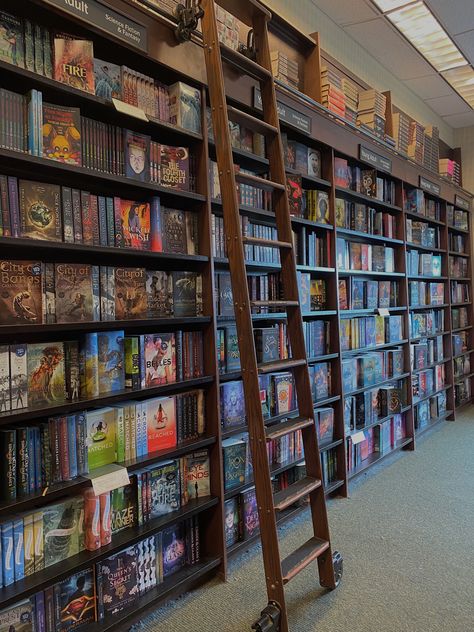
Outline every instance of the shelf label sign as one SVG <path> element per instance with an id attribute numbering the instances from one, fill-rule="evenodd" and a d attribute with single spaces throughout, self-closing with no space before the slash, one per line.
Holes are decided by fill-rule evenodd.
<path id="1" fill-rule="evenodd" d="M 138 23 L 95 0 L 45 0 L 49 4 L 57 7 L 79 19 L 108 33 L 135 47 L 144 52 L 148 52 L 147 41 L 147 32 L 146 27 Z"/>
<path id="2" fill-rule="evenodd" d="M 388 173 L 392 173 L 392 161 L 388 158 L 373 151 L 369 148 L 361 144 L 359 146 L 359 158 L 365 162 L 368 163 L 378 169 Z"/>
<path id="3" fill-rule="evenodd" d="M 91 481 L 92 487 L 96 496 L 106 493 L 118 488 L 126 486 L 130 483 L 128 472 L 126 468 L 117 464 L 111 464 L 94 469 L 92 473 L 87 476 Z"/>
<path id="4" fill-rule="evenodd" d="M 420 174 L 419 179 L 419 187 L 427 192 L 437 196 L 441 195 L 440 194 L 440 185 L 439 185 L 428 180 L 422 176 Z"/>
<path id="5" fill-rule="evenodd" d="M 279 118 L 286 123 L 299 130 L 307 134 L 311 134 L 311 118 L 289 106 L 277 100 L 277 107 Z M 261 92 L 258 87 L 254 87 L 254 93 L 253 106 L 262 111 L 262 105 Z"/>
<path id="6" fill-rule="evenodd" d="M 463 210 L 469 211 L 470 209 L 470 201 L 463 198 L 456 194 L 455 197 L 455 206 Z"/>

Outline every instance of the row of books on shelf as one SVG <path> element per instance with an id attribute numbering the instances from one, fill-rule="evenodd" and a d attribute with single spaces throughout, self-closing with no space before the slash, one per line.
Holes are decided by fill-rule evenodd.
<path id="1" fill-rule="evenodd" d="M 117 462 L 123 463 L 161 450 L 172 449 L 186 441 L 197 439 L 205 434 L 205 415 L 204 394 L 202 390 L 194 390 L 174 396 L 153 398 L 142 401 L 127 401 L 118 405 L 51 418 L 47 421 L 24 427 L 1 429 L 0 440 L 2 451 L 2 471 L 4 475 L 0 488 L 0 498 L 5 501 L 12 500 L 40 492 L 52 485 L 68 481 L 87 474 L 102 466 Z"/>
<path id="2" fill-rule="evenodd" d="M 457 228 L 464 230 L 469 230 L 469 211 L 465 211 L 460 209 L 455 208 L 452 204 L 447 204 L 447 223 L 448 227 L 452 227 Z"/>
<path id="3" fill-rule="evenodd" d="M 240 216 L 242 237 L 254 237 L 265 240 L 277 240 L 278 236 L 276 227 L 263 224 L 251 221 L 247 216 Z M 243 243 L 245 259 L 252 262 L 280 263 L 280 254 L 278 249 L 262 245 Z M 226 237 L 224 227 L 224 218 L 213 214 L 212 217 L 212 255 L 219 258 L 227 257 Z"/>
<path id="4" fill-rule="evenodd" d="M 469 351 L 471 347 L 470 342 L 471 337 L 469 331 L 464 331 L 456 334 L 452 334 L 452 338 L 453 354 L 455 356 L 465 352 Z"/>
<path id="5" fill-rule="evenodd" d="M 445 358 L 444 351 L 443 336 L 436 336 L 436 337 L 419 341 L 419 342 L 410 344 L 410 364 L 413 371 L 417 371 L 425 368 L 437 362 L 442 362 Z"/>
<path id="6" fill-rule="evenodd" d="M 376 170 L 368 168 L 362 168 L 357 165 L 350 165 L 348 160 L 337 156 L 334 159 L 334 167 L 335 185 L 338 187 L 349 189 L 373 198 L 376 200 L 396 205 L 396 189 L 394 181 L 377 175 Z"/>
<path id="7" fill-rule="evenodd" d="M 244 206 L 271 211 L 272 209 L 272 197 L 271 192 L 247 183 L 240 182 L 236 184 L 239 204 Z M 222 195 L 217 162 L 211 160 L 209 164 L 209 188 L 211 200 L 217 203 L 222 203 Z M 234 163 L 234 172 L 238 173 L 257 176 L 262 176 L 249 169 L 245 169 Z"/>
<path id="8" fill-rule="evenodd" d="M 472 391 L 471 378 L 466 378 L 454 384 L 455 404 L 458 407 L 471 401 L 472 395 L 471 396 Z"/>
<path id="9" fill-rule="evenodd" d="M 409 329 L 411 338 L 415 339 L 439 333 L 443 333 L 445 324 L 444 310 L 431 310 L 423 312 L 412 312 L 409 316 Z"/>
<path id="10" fill-rule="evenodd" d="M 469 302 L 471 299 L 470 284 L 467 282 L 463 282 L 452 280 L 450 284 L 451 286 L 450 290 L 451 296 L 451 303 L 458 303 Z"/>
<path id="11" fill-rule="evenodd" d="M 463 377 L 471 374 L 471 363 L 469 354 L 453 359 L 454 367 L 454 379 L 462 379 Z"/>
<path id="12" fill-rule="evenodd" d="M 290 216 L 302 218 L 315 222 L 325 224 L 330 223 L 329 194 L 325 191 L 313 189 L 303 189 L 302 178 L 300 175 L 286 174 L 286 185 Z"/>
<path id="13" fill-rule="evenodd" d="M 1 19 L 2 26 L 10 33 L 10 37 L 2 39 L 0 47 L 0 59 L 6 62 L 62 83 L 68 86 L 108 100 L 117 99 L 140 108 L 149 116 L 199 133 L 201 129 L 201 96 L 199 90 L 181 82 L 168 86 L 136 70 L 94 57 L 94 45 L 92 41 L 52 30 L 29 19 L 2 12 Z"/>
<path id="14" fill-rule="evenodd" d="M 465 307 L 461 307 L 459 308 L 452 308 L 451 313 L 452 329 L 456 329 L 468 326 L 469 322 L 468 309 Z"/>
<path id="15" fill-rule="evenodd" d="M 415 429 L 420 430 L 428 426 L 430 422 L 446 415 L 447 409 L 447 398 L 446 391 L 437 394 L 430 398 L 418 403 L 414 408 L 414 423 Z"/>
<path id="16" fill-rule="evenodd" d="M 449 256 L 449 272 L 450 276 L 454 278 L 459 277 L 470 277 L 470 270 L 469 259 L 462 257 L 457 257 Z"/>
<path id="17" fill-rule="evenodd" d="M 399 282 L 383 280 L 379 281 L 373 280 L 366 280 L 354 277 L 344 278 L 338 281 L 339 291 L 339 306 L 341 310 L 373 309 L 382 308 L 397 307 L 399 302 Z"/>
<path id="18" fill-rule="evenodd" d="M 337 266 L 339 270 L 386 272 L 395 272 L 395 253 L 393 248 L 387 246 L 371 244 L 353 241 L 349 241 L 343 238 L 338 237 L 336 241 L 337 261 Z"/>
<path id="19" fill-rule="evenodd" d="M 381 456 L 389 452 L 397 446 L 399 442 L 407 437 L 405 415 L 396 414 L 391 418 L 376 426 L 359 431 L 353 435 L 346 438 L 347 460 L 347 469 L 349 474 L 353 472 L 373 454 Z"/>
<path id="20" fill-rule="evenodd" d="M 240 149 L 256 155 L 265 159 L 265 136 L 243 125 L 229 119 L 229 128 L 231 144 L 234 149 Z M 208 131 L 208 140 L 215 143 L 215 137 L 211 115 L 211 109 L 208 107 L 206 111 Z"/>
<path id="21" fill-rule="evenodd" d="M 384 316 L 378 315 L 373 316 L 352 318 L 341 318 L 340 323 L 340 333 L 341 351 L 362 349 L 369 347 L 386 344 L 395 344 L 399 342 L 403 339 L 403 317 L 399 315 Z"/>
<path id="22" fill-rule="evenodd" d="M 442 259 L 441 255 L 436 255 L 432 253 L 419 252 L 418 250 L 407 250 L 407 271 L 408 275 L 415 276 L 419 275 L 426 276 L 440 277 L 442 274 Z"/>
<path id="23" fill-rule="evenodd" d="M 271 51 L 270 55 L 272 68 L 272 73 L 275 79 L 279 80 L 297 89 L 299 85 L 299 77 L 298 62 L 289 58 L 287 54 L 279 50 Z"/>
<path id="24" fill-rule="evenodd" d="M 194 190 L 194 158 L 187 147 L 168 146 L 152 140 L 150 136 L 82 116 L 79 108 L 63 106 L 44 102 L 40 91 L 32 90 L 25 96 L 1 88 L 0 93 L 0 106 L 4 113 L 0 127 L 0 147 L 75 166 L 81 166 L 100 173 L 125 177 L 140 182 L 151 182 L 177 190 Z"/>
<path id="25" fill-rule="evenodd" d="M 16 177 L 0 175 L 0 236 L 82 244 L 93 246 L 104 246 L 180 254 L 198 254 L 199 248 L 197 213 L 161 207 L 159 196 L 153 196 L 150 201 L 134 201 L 116 197 L 96 195 L 87 191 L 35 181 L 17 179 Z"/>
<path id="26" fill-rule="evenodd" d="M 454 252 L 462 254 L 467 254 L 467 249 L 468 241 L 465 235 L 449 232 L 449 249 Z"/>
<path id="27" fill-rule="evenodd" d="M 461 167 L 460 163 L 452 159 L 447 158 L 439 159 L 439 174 L 445 177 L 451 181 L 458 186 L 461 186 Z"/>
<path id="28" fill-rule="evenodd" d="M 436 226 L 431 226 L 426 222 L 414 220 L 410 218 L 406 218 L 406 241 L 409 243 L 430 248 L 436 248 L 440 247 L 440 229 Z"/>
<path id="29" fill-rule="evenodd" d="M 288 139 L 288 135 L 283 131 L 281 135 L 283 146 L 284 163 L 286 168 L 297 171 L 297 174 L 321 178 L 322 162 L 320 150 L 313 147 L 308 146 L 303 143 L 294 140 Z"/>
<path id="30" fill-rule="evenodd" d="M 331 259 L 331 240 L 329 232 L 321 236 L 309 228 L 303 226 L 297 230 L 293 229 L 293 241 L 297 266 L 300 265 L 315 267 L 329 267 Z"/>
<path id="31" fill-rule="evenodd" d="M 412 376 L 412 390 L 414 404 L 418 400 L 444 388 L 446 384 L 445 369 L 445 364 L 438 364 L 435 367 L 420 371 Z"/>
<path id="32" fill-rule="evenodd" d="M 203 314 L 202 288 L 202 275 L 192 272 L 170 272 L 137 268 L 124 268 L 74 263 L 45 263 L 38 261 L 27 261 L 5 260 L 0 262 L 0 325 L 49 324 L 152 319 L 173 316 L 178 317 L 199 316 Z"/>
<path id="33" fill-rule="evenodd" d="M 313 312 L 327 309 L 327 282 L 323 279 L 311 278 L 311 273 L 298 271 L 297 274 L 298 285 L 300 301 L 300 308 L 303 315 Z"/>
<path id="34" fill-rule="evenodd" d="M 199 562 L 201 554 L 200 524 L 198 515 L 186 520 L 167 526 L 158 532 L 104 559 L 92 566 L 73 574 L 26 599 L 0 611 L 0 623 L 11 629 L 20 629 L 26 632 L 46 629 L 61 632 L 86 629 L 96 622 L 111 622 L 116 615 L 125 610 L 133 610 L 141 597 L 181 569 Z M 14 547 L 10 546 L 7 550 L 9 565 L 13 564 Z M 61 533 L 60 541 L 68 537 Z M 68 514 L 67 521 L 72 520 Z M 57 541 L 55 536 L 52 541 Z"/>
<path id="35" fill-rule="evenodd" d="M 113 542 L 115 534 L 125 529 L 143 525 L 154 519 L 171 513 L 185 506 L 191 501 L 210 496 L 209 453 L 205 450 L 186 455 L 180 459 L 169 461 L 140 470 L 133 474 L 128 485 L 97 496 L 90 487 L 82 493 L 1 522 L 0 531 L 3 558 L 1 582 L 4 586 L 11 585 L 44 569 L 60 563 L 84 550 L 94 551 Z M 13 567 L 6 558 L 10 554 L 8 547 L 12 537 L 15 553 Z"/>
<path id="36" fill-rule="evenodd" d="M 336 197 L 335 204 L 335 221 L 337 227 L 366 233 L 370 235 L 384 236 L 388 238 L 396 238 L 396 216 L 384 211 L 379 211 L 363 203 L 355 202 Z"/>
<path id="37" fill-rule="evenodd" d="M 409 189 L 403 188 L 403 208 L 407 211 L 425 216 L 425 217 L 439 221 L 441 220 L 441 202 L 426 196 L 425 192 L 423 190 L 415 188 Z"/>
<path id="38" fill-rule="evenodd" d="M 6 345 L 0 346 L 0 411 L 18 410 L 28 407 L 46 407 L 80 399 L 88 399 L 121 391 L 125 388 L 136 390 L 168 384 L 187 379 L 203 377 L 203 348 L 202 332 L 194 331 L 148 334 L 126 337 L 123 330 L 88 333 L 78 339 Z"/>
<path id="39" fill-rule="evenodd" d="M 377 352 L 365 353 L 342 360 L 342 375 L 343 389 L 345 394 L 349 394 L 353 391 L 377 384 L 391 378 L 395 378 L 404 372 L 404 352 L 402 347 L 391 350 L 381 351 Z"/>
<path id="40" fill-rule="evenodd" d="M 443 282 L 410 281 L 408 282 L 409 298 L 409 303 L 411 307 L 431 307 L 445 304 L 445 286 Z"/>
<path id="41" fill-rule="evenodd" d="M 344 398 L 344 421 L 346 433 L 348 434 L 376 423 L 379 421 L 400 413 L 406 405 L 407 399 L 407 382 L 404 380 L 396 380 L 391 384 L 373 388 L 357 394 L 348 396 Z"/>

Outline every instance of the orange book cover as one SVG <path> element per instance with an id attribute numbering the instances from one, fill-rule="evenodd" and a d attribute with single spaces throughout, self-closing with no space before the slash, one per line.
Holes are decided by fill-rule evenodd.
<path id="1" fill-rule="evenodd" d="M 92 41 L 71 38 L 65 35 L 61 35 L 54 38 L 54 79 L 71 87 L 93 94 L 95 93 L 94 60 L 93 47 Z"/>
<path id="2" fill-rule="evenodd" d="M 175 447 L 177 444 L 177 431 L 176 416 L 175 397 L 162 397 L 160 398 L 155 398 L 146 401 L 147 427 L 147 442 L 148 454 L 156 451 Z"/>

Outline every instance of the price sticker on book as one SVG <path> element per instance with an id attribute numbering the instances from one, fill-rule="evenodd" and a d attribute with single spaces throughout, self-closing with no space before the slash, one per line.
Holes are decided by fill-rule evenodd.
<path id="1" fill-rule="evenodd" d="M 356 445 L 362 442 L 366 439 L 365 435 L 363 431 L 359 431 L 351 435 L 352 442 L 355 446 Z"/>
<path id="2" fill-rule="evenodd" d="M 112 100 L 115 107 L 118 112 L 137 118 L 146 122 L 149 122 L 149 119 L 144 110 L 136 106 L 126 103 L 114 98 Z"/>
<path id="3" fill-rule="evenodd" d="M 378 314 L 381 316 L 389 316 L 389 309 L 387 308 L 379 308 L 378 310 Z"/>
<path id="4" fill-rule="evenodd" d="M 118 488 L 128 485 L 130 482 L 127 468 L 116 464 L 111 464 L 95 469 L 88 477 L 91 481 L 94 492 L 96 496 L 106 493 Z"/>

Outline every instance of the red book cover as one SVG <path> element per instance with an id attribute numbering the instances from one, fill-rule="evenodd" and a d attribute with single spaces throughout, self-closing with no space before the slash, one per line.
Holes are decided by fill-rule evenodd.
<path id="1" fill-rule="evenodd" d="M 341 187 L 346 188 L 350 188 L 351 179 L 350 176 L 350 171 L 347 160 L 339 157 L 334 157 L 334 165 L 335 185 Z"/>
<path id="2" fill-rule="evenodd" d="M 287 174 L 286 179 L 286 185 L 289 205 L 290 215 L 298 217 L 302 216 L 302 180 L 301 176 Z"/>
<path id="3" fill-rule="evenodd" d="M 120 221 L 122 229 L 123 247 L 141 250 L 150 250 L 150 205 L 147 203 L 142 203 L 121 199 L 121 216 Z"/>
<path id="4" fill-rule="evenodd" d="M 54 79 L 74 88 L 94 94 L 95 90 L 93 43 L 91 41 L 71 38 L 67 36 L 58 36 L 54 38 Z"/>
<path id="5" fill-rule="evenodd" d="M 156 398 L 146 401 L 147 411 L 147 443 L 148 453 L 175 447 L 177 443 L 176 410 L 174 397 L 164 397 L 160 398 Z"/>

